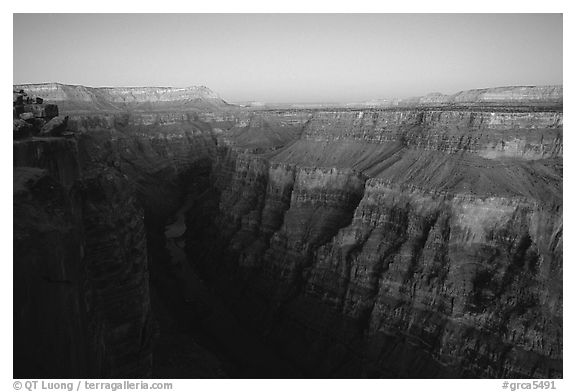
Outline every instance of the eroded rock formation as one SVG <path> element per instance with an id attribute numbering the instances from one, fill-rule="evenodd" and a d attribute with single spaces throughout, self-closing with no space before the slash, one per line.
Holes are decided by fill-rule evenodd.
<path id="1" fill-rule="evenodd" d="M 194 279 L 178 279 L 181 291 L 171 290 L 176 275 L 166 255 L 163 229 L 188 196 L 185 241 L 188 261 L 240 320 L 266 348 L 255 350 L 262 358 L 270 350 L 292 368 L 266 374 L 326 377 L 562 377 L 562 89 L 557 87 L 480 90 L 374 110 L 251 110 L 228 107 L 215 95 L 202 89 L 92 89 L 74 85 L 14 86 L 63 104 L 74 138 L 26 138 L 14 142 L 15 166 L 46 169 L 19 169 L 14 178 L 34 177 L 29 186 L 48 175 L 72 202 L 57 201 L 69 214 L 55 221 L 59 233 L 69 226 L 79 228 L 80 238 L 66 249 L 85 268 L 67 280 L 85 282 L 49 305 L 81 314 L 88 324 L 69 326 L 92 342 L 77 355 L 96 362 L 85 367 L 106 375 L 139 375 L 150 371 L 154 317 L 150 311 L 150 291 L 159 293 L 158 312 L 186 312 L 185 325 L 203 324 L 230 336 L 240 336 L 183 305 L 168 307 L 169 303 L 188 303 L 178 296 Z M 222 340 L 227 347 L 204 345 L 222 362 L 206 373 L 218 377 L 242 348 Z M 34 266 L 34 257 L 15 252 L 15 263 Z M 91 298 L 89 309 L 76 304 L 72 298 Z M 196 336 L 187 348 L 205 344 Z M 34 211 L 43 202 L 30 198 Z M 23 224 L 19 229 L 25 234 L 33 225 Z"/>
<path id="2" fill-rule="evenodd" d="M 191 231 L 191 256 L 210 273 L 255 328 L 260 328 L 283 353 L 310 374 L 330 377 L 347 376 L 408 377 L 558 377 L 562 372 L 562 109 L 546 107 L 525 109 L 523 101 L 507 107 L 451 108 L 408 108 L 362 111 L 320 111 L 312 114 L 299 138 L 263 156 L 237 147 L 226 147 L 238 155 L 223 154 L 224 168 L 215 170 L 219 207 L 213 218 L 216 228 L 199 241 L 200 231 Z M 222 241 L 209 249 L 209 256 L 195 257 L 197 245 L 210 240 Z M 522 101 L 526 95 L 512 92 L 505 99 Z M 231 289 L 229 275 L 238 276 L 240 283 Z"/>

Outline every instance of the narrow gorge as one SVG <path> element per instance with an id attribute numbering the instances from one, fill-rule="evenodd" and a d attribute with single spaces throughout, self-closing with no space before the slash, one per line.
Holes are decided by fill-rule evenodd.
<path id="1" fill-rule="evenodd" d="M 14 378 L 68 377 L 271 378 L 561 378 L 563 374 L 562 328 L 563 290 L 563 128 L 562 87 L 505 87 L 408 99 L 380 107 L 252 108 L 229 104 L 207 88 L 94 88 L 58 84 L 14 85 Z"/>

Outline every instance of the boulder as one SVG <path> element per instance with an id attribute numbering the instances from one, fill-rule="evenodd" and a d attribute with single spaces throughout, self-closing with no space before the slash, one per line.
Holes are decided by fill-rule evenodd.
<path id="1" fill-rule="evenodd" d="M 40 136 L 59 136 L 67 130 L 68 116 L 58 116 L 53 118 L 44 125 L 41 130 Z"/>
<path id="2" fill-rule="evenodd" d="M 33 113 L 31 112 L 24 112 L 19 115 L 19 118 L 22 120 L 30 120 L 34 118 L 35 117 Z"/>

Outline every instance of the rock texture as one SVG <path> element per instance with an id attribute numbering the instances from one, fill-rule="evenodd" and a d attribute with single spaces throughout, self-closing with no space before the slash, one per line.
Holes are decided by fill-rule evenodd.
<path id="1" fill-rule="evenodd" d="M 505 107 L 455 108 L 315 111 L 304 124 L 300 137 L 261 155 L 224 136 L 214 181 L 219 202 L 213 216 L 200 225 L 189 222 L 189 246 L 191 258 L 202 266 L 250 323 L 268 337 L 284 355 L 311 375 L 330 377 L 561 377 L 562 364 L 562 110 L 545 106 L 536 108 Z M 546 102 L 549 97 L 535 90 L 505 98 L 536 97 Z M 204 226 L 212 221 L 214 227 L 207 231 Z M 216 245 L 202 245 L 210 239 Z"/>
<path id="2" fill-rule="evenodd" d="M 242 336 L 216 321 L 196 323 L 181 293 L 206 293 L 206 289 L 186 290 L 182 285 L 194 283 L 189 270 L 178 279 L 179 290 L 170 290 L 170 277 L 176 273 L 166 258 L 164 227 L 188 195 L 185 241 L 189 265 L 203 276 L 241 320 L 300 375 L 319 377 L 434 377 L 547 378 L 562 377 L 562 188 L 563 120 L 561 87 L 488 89 L 428 98 L 381 109 L 342 109 L 230 110 L 205 90 L 159 89 L 92 89 L 79 86 L 34 85 L 31 95 L 43 95 L 62 104 L 73 138 L 23 138 L 14 142 L 15 166 L 40 169 L 18 169 L 19 194 L 30 194 L 31 211 L 44 208 L 33 184 L 48 176 L 65 194 L 57 203 L 63 214 L 43 217 L 58 227 L 56 240 L 72 260 L 82 250 L 81 288 L 49 296 L 51 306 L 82 315 L 83 325 L 70 326 L 72 340 L 87 336 L 91 343 L 74 355 L 86 357 L 86 368 L 99 374 L 123 376 L 147 373 L 150 368 L 154 325 L 149 305 L 150 291 L 159 295 L 157 310 L 173 321 L 184 318 L 186 329 L 204 323 L 225 336 Z M 220 347 L 204 347 L 192 356 L 197 362 L 213 349 L 219 359 L 231 357 Z M 62 243 L 69 226 L 79 228 L 80 242 Z M 36 308 L 26 305 L 21 324 L 28 326 Z M 25 265 L 36 265 L 33 257 L 21 252 L 14 257 Z M 191 340 L 185 344 L 192 349 L 204 342 Z M 160 342 L 173 342 L 176 335 L 161 337 Z M 147 265 L 154 272 L 148 280 Z"/>
<path id="3" fill-rule="evenodd" d="M 14 377 L 144 377 L 150 373 L 153 326 L 150 308 L 147 253 L 143 211 L 130 182 L 113 167 L 92 167 L 83 160 L 88 157 L 80 154 L 84 141 L 73 138 L 52 137 L 23 139 L 14 142 L 14 209 L 15 315 L 15 347 L 19 347 L 15 360 Z"/>
<path id="4" fill-rule="evenodd" d="M 215 155 L 215 140 L 208 126 L 196 120 L 194 114 L 171 112 L 149 113 L 101 113 L 98 108 L 89 113 L 70 112 L 69 116 L 53 118 L 43 125 L 47 134 L 54 135 L 53 130 L 65 126 L 71 135 L 43 137 L 36 131 L 14 141 L 14 182 L 28 184 L 26 173 L 41 170 L 43 182 L 48 182 L 63 194 L 49 206 L 40 195 L 32 194 L 41 201 L 24 203 L 21 193 L 30 185 L 15 187 L 15 261 L 21 268 L 15 278 L 15 286 L 23 288 L 15 293 L 15 309 L 19 308 L 14 327 L 22 332 L 15 335 L 16 345 L 22 348 L 15 365 L 15 375 L 22 377 L 144 377 L 152 375 L 153 342 L 158 334 L 157 318 L 151 312 L 151 263 L 150 254 L 154 254 L 156 228 L 162 228 L 179 207 L 190 182 L 194 183 L 211 165 L 210 158 Z M 68 292 L 59 295 L 57 285 L 42 285 L 44 270 L 67 285 Z M 75 322 L 67 323 L 62 316 L 53 325 L 40 322 L 38 317 L 51 312 L 73 318 Z M 65 256 L 42 268 L 38 267 L 43 253 L 57 252 Z M 44 240 L 44 231 L 53 226 L 57 232 Z M 31 214 L 39 214 L 43 218 L 36 221 L 26 217 Z M 58 341 L 60 335 L 70 336 L 68 340 Z M 51 240 L 56 243 L 54 250 L 49 249 Z M 200 361 L 207 356 L 199 352 Z M 34 272 L 29 277 L 27 268 Z"/>
<path id="5" fill-rule="evenodd" d="M 521 104 L 530 105 L 532 104 L 553 106 L 562 104 L 563 98 L 563 86 L 510 86 L 505 87 L 478 89 L 462 91 L 452 95 L 446 95 L 439 93 L 434 93 L 421 97 L 412 98 L 400 101 L 399 105 L 411 105 L 415 104 L 419 105 L 450 104 L 475 104 L 484 105 L 488 104 L 507 105 Z"/>
<path id="6" fill-rule="evenodd" d="M 122 87 L 96 88 L 56 83 L 45 83 L 43 84 L 32 84 L 14 85 L 14 90 L 23 90 L 32 95 L 42 97 L 47 101 L 57 104 L 60 108 L 68 113 L 72 111 L 85 111 L 89 112 L 100 111 L 107 111 L 142 110 L 147 111 L 161 108 L 180 109 L 195 109 L 222 108 L 228 106 L 219 96 L 204 86 L 195 86 L 184 88 L 162 87 Z"/>
<path id="7" fill-rule="evenodd" d="M 79 262 L 83 256 L 83 246 L 80 217 L 77 212 L 81 201 L 69 195 L 65 188 L 44 169 L 28 167 L 15 167 L 13 176 L 14 220 L 13 234 L 14 248 L 14 302 L 13 306 L 14 346 L 14 378 L 23 378 L 33 375 L 37 377 L 71 377 L 88 374 L 88 349 L 86 345 L 87 319 L 82 296 L 83 270 Z"/>
<path id="8" fill-rule="evenodd" d="M 62 123 L 62 119 L 58 117 L 58 109 L 57 105 L 44 103 L 42 98 L 32 96 L 20 89 L 13 92 L 13 135 L 14 139 L 20 139 L 35 135 L 41 134 L 44 136 L 51 136 L 54 130 L 58 131 L 59 136 L 66 130 L 66 124 Z M 59 126 L 54 127 L 57 122 Z M 49 128 L 44 128 L 49 124 Z"/>
<path id="9" fill-rule="evenodd" d="M 151 360 L 150 344 L 152 335 L 148 281 L 146 242 L 142 212 L 132 196 L 130 187 L 125 178 L 110 170 L 95 173 L 85 172 L 79 175 L 76 142 L 64 139 L 42 140 L 42 144 L 35 144 L 34 140 L 19 143 L 15 149 L 14 197 L 15 213 L 14 241 L 15 281 L 15 330 L 19 331 L 15 336 L 15 346 L 24 346 L 18 352 L 14 376 L 65 377 L 81 376 L 90 377 L 145 376 L 149 371 Z M 28 153 L 39 151 L 44 160 Z M 57 159 L 68 156 L 68 160 Z"/>

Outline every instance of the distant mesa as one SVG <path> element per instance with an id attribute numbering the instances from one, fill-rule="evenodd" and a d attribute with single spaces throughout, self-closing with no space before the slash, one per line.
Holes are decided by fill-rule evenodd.
<path id="1" fill-rule="evenodd" d="M 416 97 L 399 100 L 398 105 L 402 106 L 407 105 L 419 105 L 482 104 L 504 105 L 513 104 L 561 104 L 563 100 L 563 86 L 516 86 L 466 90 L 450 95 L 435 92 L 421 97 Z"/>
<path id="2" fill-rule="evenodd" d="M 511 86 L 509 87 L 501 87 L 467 90 L 461 91 L 451 95 L 438 92 L 434 92 L 421 96 L 412 97 L 401 99 L 375 99 L 359 103 L 353 103 L 343 104 L 342 107 L 401 107 L 424 106 L 476 106 L 480 105 L 485 106 L 521 106 L 542 105 L 557 106 L 562 104 L 563 100 L 563 86 Z"/>
<path id="3" fill-rule="evenodd" d="M 14 92 L 22 90 L 35 99 L 45 100 L 50 103 L 57 103 L 61 110 L 67 112 L 96 112 L 141 111 L 145 112 L 166 110 L 175 111 L 221 111 L 245 108 L 258 110 L 273 109 L 303 109 L 318 110 L 330 108 L 347 108 L 351 109 L 368 108 L 427 107 L 510 106 L 545 106 L 551 108 L 561 108 L 563 100 L 563 86 L 515 86 L 465 90 L 451 95 L 435 92 L 423 96 L 400 99 L 374 99 L 362 102 L 332 103 L 270 103 L 259 101 L 249 101 L 230 104 L 213 91 L 205 86 L 180 87 L 91 87 L 53 83 L 13 85 Z"/>
<path id="4" fill-rule="evenodd" d="M 78 85 L 71 85 L 56 83 L 43 83 L 41 84 L 21 84 L 12 86 L 15 91 L 24 90 L 28 95 L 43 97 L 46 101 L 57 103 L 64 111 L 92 111 L 96 110 L 103 111 L 136 110 L 151 110 L 167 108 L 174 109 L 221 109 L 231 106 L 217 94 L 205 86 L 196 86 L 181 88 L 165 87 L 89 87 Z"/>

